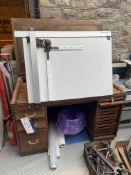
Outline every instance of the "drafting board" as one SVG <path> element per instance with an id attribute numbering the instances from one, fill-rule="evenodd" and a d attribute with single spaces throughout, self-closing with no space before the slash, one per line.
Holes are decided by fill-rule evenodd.
<path id="1" fill-rule="evenodd" d="M 27 83 L 28 97 L 29 103 L 39 103 L 41 102 L 52 101 L 70 99 L 111 95 L 113 94 L 112 75 L 112 44 L 111 33 L 107 31 L 96 32 L 63 32 L 65 31 L 59 32 L 34 31 L 15 31 L 15 37 L 22 37 L 23 39 L 24 56 L 25 62 Z M 36 38 L 43 39 L 50 39 L 52 45 L 60 48 L 57 50 L 51 50 L 49 54 L 50 56 L 48 61 L 47 59 L 47 54 L 45 53 L 43 48 L 36 48 Z M 30 37 L 30 43 L 28 43 L 26 37 Z"/>

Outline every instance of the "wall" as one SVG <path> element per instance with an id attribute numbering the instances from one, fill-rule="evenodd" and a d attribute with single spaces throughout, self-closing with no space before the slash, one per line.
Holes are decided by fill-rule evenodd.
<path id="1" fill-rule="evenodd" d="M 101 20 L 102 22 L 102 30 L 110 30 L 112 31 L 113 41 L 113 59 L 114 61 L 118 61 L 122 59 L 127 58 L 131 52 L 131 0 L 39 0 L 40 4 L 40 14 L 41 18 L 54 18 L 73 19 L 94 20 Z"/>

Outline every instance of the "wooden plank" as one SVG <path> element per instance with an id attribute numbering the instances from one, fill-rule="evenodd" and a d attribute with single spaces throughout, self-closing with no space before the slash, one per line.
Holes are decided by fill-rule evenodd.
<path id="1" fill-rule="evenodd" d="M 114 149 L 115 156 L 118 161 L 123 164 L 122 160 L 120 156 L 117 148 Z M 124 167 L 124 169 L 126 169 L 125 165 L 123 165 Z M 128 175 L 127 171 L 125 174 L 126 175 Z"/>
<path id="2" fill-rule="evenodd" d="M 20 18 L 18 19 L 12 18 L 11 23 L 12 21 L 12 29 L 13 31 L 18 30 L 28 30 L 33 27 L 35 30 L 44 31 L 95 31 L 99 30 L 98 31 L 102 30 L 102 23 L 98 21 L 82 20 L 73 20 L 55 19 L 24 19 Z M 25 74 L 24 58 L 23 53 L 23 47 L 21 39 L 17 38 L 18 39 L 14 38 L 14 42 L 16 55 L 17 67 L 18 77 L 20 74 L 20 76 Z"/>
<path id="3" fill-rule="evenodd" d="M 122 92 L 123 93 L 125 91 L 123 87 L 115 83 L 113 83 L 113 87 L 114 93 L 118 93 Z"/>
<path id="4" fill-rule="evenodd" d="M 115 111 L 109 110 L 107 111 L 101 111 L 101 116 L 108 115 L 115 115 L 117 110 Z M 118 109 L 119 109 L 119 108 L 118 107 Z"/>
<path id="5" fill-rule="evenodd" d="M 110 105 L 106 106 L 102 106 L 102 108 L 99 104 L 99 108 L 101 111 L 100 112 L 102 113 L 110 111 L 115 112 L 117 110 L 119 110 L 120 106 L 119 105 L 115 106 L 108 106 Z"/>
<path id="6" fill-rule="evenodd" d="M 125 100 L 125 93 L 123 90 L 122 92 L 117 90 L 114 91 L 113 89 L 113 96 L 109 96 L 109 97 L 106 96 L 99 100 L 99 103 L 110 102 L 114 101 Z M 113 88 L 114 90 L 114 87 Z"/>
<path id="7" fill-rule="evenodd" d="M 104 119 L 105 120 L 110 119 L 114 119 L 114 121 L 117 117 L 119 110 L 116 110 L 115 113 L 111 114 L 107 114 L 101 115 L 101 113 L 99 113 L 99 117 L 98 115 L 97 120 L 103 120 Z"/>
<path id="8" fill-rule="evenodd" d="M 109 133 L 111 134 L 107 133 L 109 134 L 106 133 L 106 135 L 101 135 L 103 136 L 95 134 L 95 137 L 90 139 L 93 141 L 103 140 L 107 140 L 111 139 L 112 140 L 115 136 L 115 134 Z"/>
<path id="9" fill-rule="evenodd" d="M 28 9 L 26 9 L 26 6 L 28 6 L 28 0 L 27 1 L 23 0 L 10 0 L 12 1 L 6 0 L 1 0 L 0 3 L 0 48 L 7 44 L 13 44 L 12 27 L 11 29 L 10 19 L 13 17 L 18 17 L 16 18 L 22 17 L 24 18 L 30 15 L 29 14 Z"/>
<path id="10" fill-rule="evenodd" d="M 124 100 L 119 101 L 111 102 L 99 103 L 100 107 L 109 106 L 117 105 L 124 104 Z"/>
<path id="11" fill-rule="evenodd" d="M 15 16 L 20 17 L 24 17 L 22 18 L 26 17 L 25 10 L 24 6 L 11 6 L 13 7 L 5 6 L 0 6 L 0 17 L 17 17 Z"/>
<path id="12" fill-rule="evenodd" d="M 29 30 L 32 26 L 35 30 L 53 31 L 85 31 L 92 30 L 90 31 L 97 30 L 102 30 L 102 23 L 98 21 L 92 20 L 93 21 L 87 20 L 72 20 L 54 19 L 26 19 L 18 18 L 20 19 L 12 18 L 12 25 L 15 30 Z"/>
<path id="13" fill-rule="evenodd" d="M 2 41 L 4 40 L 1 41 L 0 39 L 0 48 L 1 48 L 8 44 L 13 44 L 13 40 L 8 40 Z"/>
<path id="14" fill-rule="evenodd" d="M 22 80 L 20 76 L 17 81 L 15 89 L 12 97 L 11 104 L 14 104 L 16 101 L 17 97 L 20 84 Z"/>
<path id="15" fill-rule="evenodd" d="M 9 18 L 0 18 L 0 47 L 2 47 L 6 45 L 7 44 L 13 44 L 13 40 L 12 31 Z"/>
<path id="16" fill-rule="evenodd" d="M 115 119 L 111 118 L 113 119 L 108 119 L 104 120 L 106 119 L 97 120 L 96 125 L 96 126 L 99 125 L 103 125 L 103 123 L 106 124 L 110 125 L 110 123 L 116 122 L 116 119 Z"/>
<path id="17" fill-rule="evenodd" d="M 129 140 L 123 140 L 125 141 L 120 141 L 116 142 L 116 147 L 115 145 L 116 148 L 121 147 L 125 147 L 127 144 L 128 146 Z"/>
<path id="18" fill-rule="evenodd" d="M 24 5 L 24 1 L 22 0 L 10 0 L 12 1 L 6 0 L 2 0 L 1 2 L 0 0 L 0 4 L 1 8 L 3 6 L 9 6 L 11 9 L 11 6 L 19 6 Z"/>
<path id="19" fill-rule="evenodd" d="M 124 152 L 124 148 L 123 147 L 119 147 L 118 150 L 121 156 L 121 158 L 123 161 L 125 165 L 131 174 L 131 167 L 126 156 Z"/>

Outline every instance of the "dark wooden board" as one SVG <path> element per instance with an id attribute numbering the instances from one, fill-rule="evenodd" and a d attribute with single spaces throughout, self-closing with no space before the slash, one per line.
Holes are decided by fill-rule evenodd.
<path id="1" fill-rule="evenodd" d="M 1 8 L 3 6 L 10 7 L 11 8 L 13 6 L 23 6 L 24 5 L 24 1 L 22 0 L 10 0 L 12 1 L 6 0 L 1 0 L 0 3 Z"/>
<path id="2" fill-rule="evenodd" d="M 11 29 L 10 19 L 13 17 L 21 18 L 25 18 L 25 17 L 29 16 L 28 4 L 28 0 L 0 0 L 0 48 L 4 47 L 7 44 L 13 44 L 12 27 Z"/>
<path id="3" fill-rule="evenodd" d="M 98 31 L 102 30 L 102 23 L 98 21 L 82 20 L 73 20 L 55 19 L 31 19 L 27 18 L 23 19 L 22 18 L 16 19 L 17 18 L 12 18 L 12 29 L 13 31 L 18 30 L 28 30 L 33 27 L 35 30 L 44 31 Z M 21 39 L 15 38 L 14 37 L 14 41 L 16 56 L 17 66 L 17 70 L 18 76 L 26 75 L 25 74 L 25 69 L 23 52 L 23 48 Z"/>

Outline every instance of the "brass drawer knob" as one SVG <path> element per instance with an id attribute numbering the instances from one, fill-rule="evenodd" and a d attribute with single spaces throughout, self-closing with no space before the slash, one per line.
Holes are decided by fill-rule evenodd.
<path id="1" fill-rule="evenodd" d="M 30 145 L 34 145 L 38 143 L 39 141 L 39 139 L 34 140 L 36 141 L 28 140 L 28 144 Z"/>
<path id="2" fill-rule="evenodd" d="M 37 123 L 34 123 L 35 128 L 37 128 Z"/>
<path id="3" fill-rule="evenodd" d="M 114 102 L 115 101 L 113 96 L 111 99 L 111 102 Z"/>

